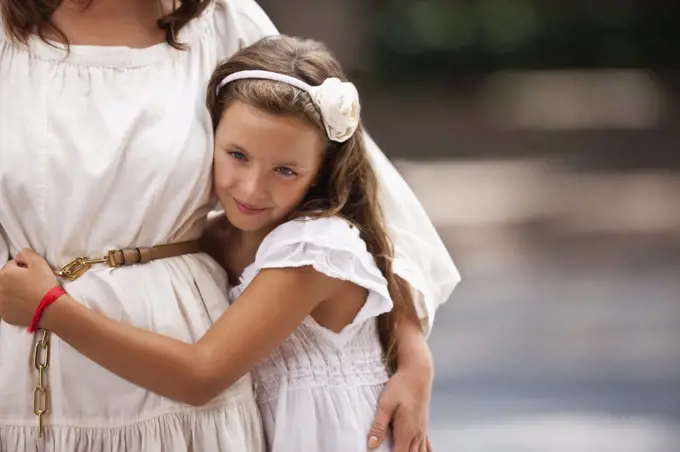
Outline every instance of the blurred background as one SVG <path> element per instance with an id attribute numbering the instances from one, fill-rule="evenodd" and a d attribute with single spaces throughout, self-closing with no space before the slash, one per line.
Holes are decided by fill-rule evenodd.
<path id="1" fill-rule="evenodd" d="M 437 367 L 430 428 L 435 451 L 502 452 L 680 452 L 680 129 L 680 58 L 680 1 L 665 0 L 258 0 L 283 33 L 321 39 L 331 47 L 360 87 L 368 129 L 400 170 L 424 204 L 461 271 L 463 280 L 447 304 L 440 308 L 430 340 Z"/>

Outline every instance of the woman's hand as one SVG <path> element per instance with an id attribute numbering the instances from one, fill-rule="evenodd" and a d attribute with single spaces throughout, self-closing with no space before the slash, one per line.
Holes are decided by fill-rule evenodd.
<path id="1" fill-rule="evenodd" d="M 400 329 L 399 340 L 398 369 L 389 380 L 380 397 L 374 422 L 369 433 L 369 449 L 375 449 L 385 440 L 391 427 L 395 452 L 431 452 L 431 447 L 428 437 L 429 408 L 434 374 L 434 366 L 428 345 L 414 317 L 413 322 L 405 322 Z"/>
<path id="2" fill-rule="evenodd" d="M 431 452 L 431 445 L 428 436 L 429 409 L 434 373 L 434 367 L 431 353 L 425 337 L 422 332 L 421 323 L 412 300 L 406 306 L 404 321 L 399 322 L 395 333 L 398 345 L 397 370 L 388 382 L 380 397 L 375 418 L 369 433 L 368 445 L 370 449 L 376 449 L 385 440 L 391 427 L 395 452 Z M 410 296 L 411 291 L 406 280 L 397 277 L 401 293 Z"/>
<path id="3" fill-rule="evenodd" d="M 58 285 L 58 281 L 48 263 L 33 251 L 29 249 L 24 249 L 12 260 L 8 262 L 0 271 L 0 317 L 7 323 L 19 326 L 29 326 L 40 302 L 47 292 Z"/>
<path id="4" fill-rule="evenodd" d="M 388 435 L 391 423 L 395 452 L 430 452 L 431 448 L 428 437 L 429 406 L 434 372 L 431 362 L 414 360 L 408 363 L 403 363 L 388 382 L 381 395 L 375 419 L 369 435 L 369 448 L 376 448 Z"/>

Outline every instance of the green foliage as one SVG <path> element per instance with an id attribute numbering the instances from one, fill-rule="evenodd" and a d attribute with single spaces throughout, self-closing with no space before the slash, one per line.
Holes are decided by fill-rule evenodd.
<path id="1" fill-rule="evenodd" d="M 616 0 L 382 0 L 376 8 L 374 50 L 380 79 L 447 77 L 473 72 L 482 72 L 502 69 L 581 68 L 608 68 L 612 67 L 670 69 L 678 66 L 677 49 L 680 45 L 680 1 Z"/>

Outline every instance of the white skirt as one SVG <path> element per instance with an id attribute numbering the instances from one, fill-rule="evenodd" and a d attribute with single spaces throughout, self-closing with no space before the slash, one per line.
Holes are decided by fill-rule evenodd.
<path id="1" fill-rule="evenodd" d="M 265 448 L 258 410 L 251 395 L 244 392 L 240 397 L 235 394 L 229 399 L 198 408 L 190 407 L 146 418 L 138 417 L 116 426 L 112 425 L 107 427 L 95 426 L 87 427 L 85 420 L 79 425 L 60 425 L 47 421 L 43 437 L 39 438 L 37 421 L 21 425 L 0 425 L 0 452 L 29 452 L 33 451 L 60 452 L 162 452 L 206 451 L 225 452 L 231 451 L 263 452 Z"/>
<path id="2" fill-rule="evenodd" d="M 45 416 L 44 438 L 38 437 L 38 419 L 33 410 L 33 390 L 37 382 L 37 372 L 33 365 L 33 353 L 36 337 L 19 328 L 0 322 L 0 452 L 112 452 L 116 451 L 139 452 L 193 451 L 200 452 L 263 452 L 265 448 L 262 424 L 253 393 L 251 375 L 246 376 L 207 405 L 198 408 L 170 400 L 127 382 L 86 358 L 56 336 L 51 337 L 49 366 L 47 376 L 50 395 L 50 413 Z M 111 270 L 103 267 L 94 267 L 78 280 L 65 285 L 66 290 L 78 301 L 108 317 L 187 342 L 196 342 L 227 307 L 225 274 L 205 255 L 189 255 Z"/>

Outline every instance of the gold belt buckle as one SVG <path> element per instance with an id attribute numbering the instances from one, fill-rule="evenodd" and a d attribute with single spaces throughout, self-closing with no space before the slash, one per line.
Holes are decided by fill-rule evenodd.
<path id="1" fill-rule="evenodd" d="M 105 257 L 93 259 L 89 259 L 85 257 L 77 257 L 72 260 L 63 266 L 54 273 L 59 277 L 70 281 L 74 281 L 77 279 L 90 269 L 93 264 L 105 264 L 111 268 L 115 268 L 119 267 L 114 260 L 114 254 L 117 250 L 110 250 Z"/>

